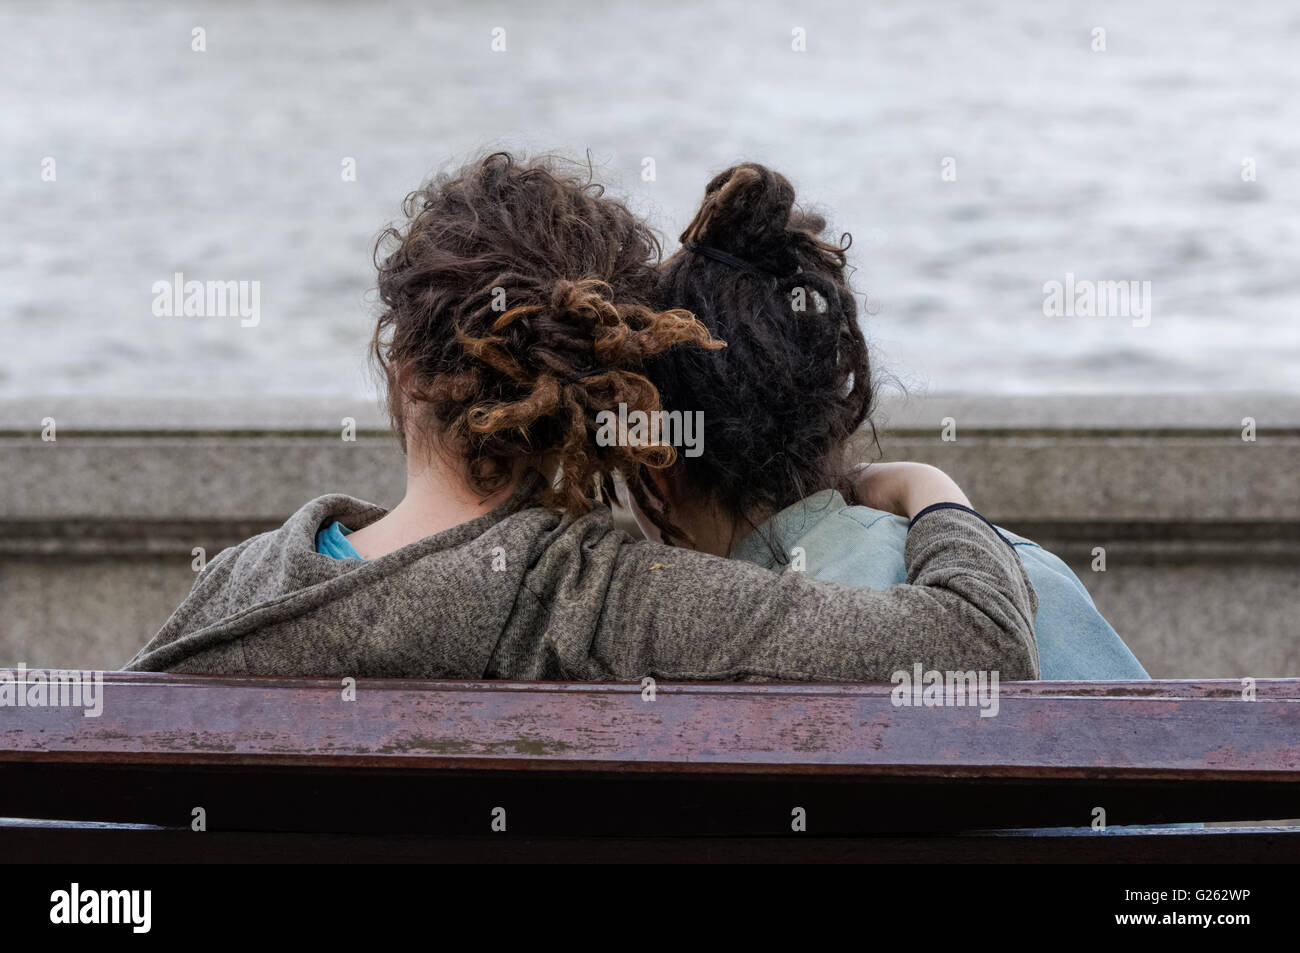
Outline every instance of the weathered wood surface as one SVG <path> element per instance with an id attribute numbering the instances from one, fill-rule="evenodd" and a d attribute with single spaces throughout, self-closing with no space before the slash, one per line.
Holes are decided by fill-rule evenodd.
<path id="1" fill-rule="evenodd" d="M 996 717 L 982 718 L 977 707 L 915 708 L 893 706 L 888 685 L 659 685 L 651 702 L 637 685 L 476 682 L 361 681 L 351 702 L 335 681 L 124 674 L 105 675 L 104 714 L 88 719 L 76 708 L 0 708 L 0 815 L 188 825 L 191 806 L 204 806 L 212 830 L 484 834 L 492 807 L 506 806 L 512 831 L 532 836 L 703 835 L 767 836 L 789 833 L 792 809 L 806 809 L 810 834 L 851 834 L 1088 824 L 1099 805 L 1111 825 L 1300 817 L 1300 680 L 1258 680 L 1255 701 L 1243 701 L 1240 682 L 1005 683 Z"/>
<path id="2" fill-rule="evenodd" d="M 338 681 L 111 673 L 104 676 L 104 712 L 90 719 L 78 708 L 0 708 L 0 761 L 87 761 L 130 763 L 253 764 L 500 769 L 661 770 L 716 774 L 780 769 L 782 773 L 856 775 L 1159 777 L 1169 772 L 1191 772 L 1202 778 L 1300 781 L 1300 679 L 1258 680 L 1255 701 L 1243 701 L 1240 681 L 1054 682 L 1002 683 L 995 717 L 982 717 L 977 707 L 897 707 L 891 702 L 891 685 L 660 684 L 649 701 L 638 684 L 360 681 L 354 701 L 346 701 Z"/>

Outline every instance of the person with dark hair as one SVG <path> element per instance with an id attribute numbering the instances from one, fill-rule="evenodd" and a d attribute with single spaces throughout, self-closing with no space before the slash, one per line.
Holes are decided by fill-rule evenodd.
<path id="1" fill-rule="evenodd" d="M 658 521 L 634 507 L 646 535 L 776 570 L 800 569 L 817 579 L 884 589 L 907 579 L 908 522 L 856 493 L 863 473 L 921 473 L 927 468 L 917 463 L 881 463 L 853 466 L 845 457 L 851 436 L 866 426 L 878 446 L 871 418 L 876 398 L 870 356 L 846 273 L 847 235 L 838 244 L 825 239 L 826 221 L 796 206 L 794 189 L 786 178 L 760 164 L 746 163 L 726 170 L 708 182 L 703 203 L 681 236 L 682 248 L 662 265 L 659 304 L 692 312 L 713 337 L 727 341 L 726 351 L 668 350 L 649 359 L 646 370 L 667 408 L 701 413 L 708 426 L 703 450 L 649 476 L 663 502 Z M 1056 679 L 1146 678 L 1148 674 L 1097 609 L 1080 581 L 1059 558 L 1028 540 L 998 528 L 1021 559 L 1039 598 L 1035 625 L 1042 677 Z M 660 528 L 669 521 L 681 528 L 675 535 Z"/>
<path id="2" fill-rule="evenodd" d="M 617 480 L 668 537 L 680 534 L 648 474 L 673 466 L 677 452 L 665 440 L 598 439 L 603 414 L 659 414 L 661 397 L 644 372 L 655 356 L 725 354 L 723 343 L 685 310 L 653 308 L 660 244 L 647 226 L 576 169 L 555 158 L 523 162 L 498 152 L 436 180 L 407 198 L 405 225 L 385 233 L 376 252 L 381 306 L 372 351 L 386 384 L 389 413 L 406 456 L 407 494 L 391 511 L 341 494 L 311 500 L 280 527 L 222 552 L 200 573 L 189 597 L 127 668 L 180 672 L 320 676 L 560 679 L 881 680 L 914 667 L 1001 672 L 1003 678 L 1034 678 L 1038 670 L 1032 623 L 1037 600 L 1018 559 L 945 475 L 895 472 L 863 475 L 857 492 L 909 516 L 906 582 L 881 592 L 818 581 L 630 537 L 615 526 L 608 503 Z"/>

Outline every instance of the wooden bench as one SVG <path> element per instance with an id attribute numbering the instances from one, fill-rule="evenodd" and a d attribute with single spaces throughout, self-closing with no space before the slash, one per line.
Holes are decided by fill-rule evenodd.
<path id="1" fill-rule="evenodd" d="M 639 685 L 362 680 L 349 701 L 335 680 L 105 674 L 103 715 L 87 718 L 78 707 L 0 707 L 0 850 L 8 860 L 604 860 L 1125 861 L 1255 861 L 1300 859 L 1300 827 L 1258 827 L 1260 819 L 1300 818 L 1300 679 L 1257 680 L 1254 701 L 1243 700 L 1240 680 L 1002 684 L 996 717 L 981 717 L 978 707 L 897 707 L 889 685 L 658 684 L 650 701 Z M 1146 827 L 1199 821 L 1236 823 L 1230 827 Z M 1105 810 L 1106 830 L 1092 828 L 1096 807 Z M 196 807 L 202 809 L 207 830 L 192 831 Z"/>

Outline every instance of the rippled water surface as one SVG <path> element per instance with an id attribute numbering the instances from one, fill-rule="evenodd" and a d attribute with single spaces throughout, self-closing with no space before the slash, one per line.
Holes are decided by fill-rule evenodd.
<path id="1" fill-rule="evenodd" d="M 366 393 L 364 354 L 370 327 L 372 240 L 408 190 L 450 160 L 494 144 L 592 154 L 603 176 L 673 241 L 712 173 L 741 158 L 778 167 L 854 241 L 855 280 L 879 363 L 914 389 L 1002 392 L 1300 389 L 1300 8 L 1286 3 L 1149 0 L 1143 3 L 714 3 L 465 5 L 301 2 L 170 5 L 85 1 L 0 7 L 0 393 L 187 394 Z M 179 272 L 188 278 L 260 281 L 261 321 L 154 316 L 152 285 Z M 1151 320 L 1043 316 L 1043 284 L 1071 273 L 1079 279 L 1151 281 Z M 341 181 L 343 157 L 356 159 L 357 182 Z M 490 51 L 492 28 L 505 28 L 506 52 Z M 207 52 L 191 51 L 192 28 L 206 30 Z M 806 30 L 807 52 L 791 51 L 793 28 Z M 1106 29 L 1106 51 L 1092 51 L 1094 27 Z M 941 179 L 943 157 L 955 159 L 956 181 Z M 55 159 L 56 181 L 41 181 L 44 158 Z M 655 181 L 641 178 L 644 158 L 654 158 Z M 1256 182 L 1241 180 L 1245 159 L 1254 160 Z"/>

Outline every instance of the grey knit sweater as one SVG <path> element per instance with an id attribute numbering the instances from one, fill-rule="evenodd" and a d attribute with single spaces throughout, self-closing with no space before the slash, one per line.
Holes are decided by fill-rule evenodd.
<path id="1" fill-rule="evenodd" d="M 323 496 L 305 505 L 277 530 L 254 537 L 219 554 L 199 575 L 191 593 L 158 633 L 126 666 L 131 670 L 269 675 L 572 680 L 634 680 L 648 675 L 668 680 L 881 681 L 920 662 L 926 670 L 998 670 L 1002 679 L 1037 678 L 1038 662 L 1032 627 L 1037 599 L 1014 551 L 982 517 L 962 508 L 933 509 L 916 519 L 906 542 L 907 583 L 880 592 L 816 581 L 797 571 L 777 573 L 746 563 L 633 539 L 613 526 L 610 511 L 602 506 L 577 519 L 565 519 L 533 502 L 539 481 L 528 479 L 507 502 L 483 516 L 373 560 L 337 559 L 315 552 L 315 532 L 334 519 L 356 530 L 385 514 L 376 506 L 342 495 Z"/>

